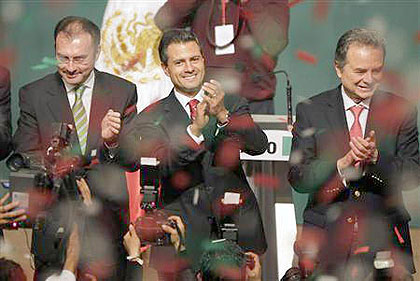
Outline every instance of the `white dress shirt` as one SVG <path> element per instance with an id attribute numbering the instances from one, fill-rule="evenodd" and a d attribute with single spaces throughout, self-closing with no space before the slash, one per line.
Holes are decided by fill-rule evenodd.
<path id="1" fill-rule="evenodd" d="M 95 75 L 93 70 L 87 79 L 83 84 L 86 88 L 82 96 L 82 102 L 86 112 L 87 118 L 87 123 L 89 127 L 90 108 L 91 108 L 93 90 L 95 79 Z M 70 106 L 70 108 L 72 108 L 75 102 L 76 92 L 75 94 L 75 89 L 77 86 L 68 84 L 63 80 L 66 90 L 68 99 Z"/>
<path id="2" fill-rule="evenodd" d="M 370 107 L 371 98 L 366 99 L 357 104 L 346 94 L 344 89 L 342 85 L 341 90 L 341 91 L 343 99 L 346 118 L 348 128 L 349 132 L 355 120 L 354 116 L 350 109 L 351 107 L 359 105 L 362 105 L 364 108 L 359 117 L 359 121 L 362 129 L 363 136 L 367 135 L 366 134 L 366 128 L 368 115 Z"/>

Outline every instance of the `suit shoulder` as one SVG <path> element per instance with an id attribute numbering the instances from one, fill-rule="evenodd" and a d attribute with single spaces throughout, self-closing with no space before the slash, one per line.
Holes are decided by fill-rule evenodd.
<path id="1" fill-rule="evenodd" d="M 335 89 L 328 90 L 317 94 L 298 103 L 296 107 L 305 108 L 309 107 L 310 108 L 314 106 L 317 107 L 324 105 L 331 101 L 331 100 L 336 99 L 336 95 L 340 93 L 339 92 L 337 88 L 333 88 Z"/>
<path id="2" fill-rule="evenodd" d="M 135 87 L 135 84 L 121 77 L 105 72 L 97 71 L 96 74 L 97 77 L 102 78 L 106 81 L 110 83 L 125 85 L 128 87 Z"/>
<path id="3" fill-rule="evenodd" d="M 151 104 L 142 110 L 139 114 L 140 115 L 145 115 L 156 114 L 162 112 L 164 107 L 169 103 L 170 103 L 169 96 L 166 97 L 161 99 Z"/>
<path id="4" fill-rule="evenodd" d="M 29 83 L 21 87 L 21 90 L 25 90 L 29 91 L 35 89 L 37 90 L 43 88 L 47 88 L 51 87 L 51 84 L 57 82 L 57 77 L 55 73 L 52 73 Z"/>

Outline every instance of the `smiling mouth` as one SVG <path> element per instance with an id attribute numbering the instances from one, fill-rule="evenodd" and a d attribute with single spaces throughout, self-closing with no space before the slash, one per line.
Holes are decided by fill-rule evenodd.
<path id="1" fill-rule="evenodd" d="M 193 80 L 197 77 L 196 73 L 195 75 L 185 76 L 184 75 L 183 79 L 188 80 Z"/>

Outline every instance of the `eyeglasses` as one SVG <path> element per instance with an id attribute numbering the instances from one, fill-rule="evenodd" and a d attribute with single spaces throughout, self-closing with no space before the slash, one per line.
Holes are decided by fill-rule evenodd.
<path id="1" fill-rule="evenodd" d="M 58 64 L 70 64 L 70 62 L 73 62 L 73 64 L 80 65 L 85 64 L 88 60 L 88 56 L 79 56 L 71 58 L 69 57 L 57 55 L 56 57 L 58 62 Z"/>

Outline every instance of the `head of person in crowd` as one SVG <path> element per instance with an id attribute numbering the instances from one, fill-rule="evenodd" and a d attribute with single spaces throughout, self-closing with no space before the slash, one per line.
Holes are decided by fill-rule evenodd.
<path id="1" fill-rule="evenodd" d="M 0 258 L 0 280 L 5 281 L 26 281 L 27 279 L 25 274 L 21 266 L 15 262 L 4 258 Z"/>
<path id="2" fill-rule="evenodd" d="M 383 77 L 383 72 L 385 57 L 385 43 L 383 38 L 376 32 L 371 30 L 356 28 L 348 31 L 341 36 L 337 44 L 334 63 L 337 76 L 339 77 L 347 95 L 357 103 L 361 101 L 372 97 L 380 84 Z"/>
<path id="3" fill-rule="evenodd" d="M 240 246 L 233 242 L 228 240 L 219 240 L 208 243 L 205 249 L 200 260 L 200 268 L 197 274 L 197 280 L 202 281 L 223 281 L 232 280 L 239 281 L 246 280 L 246 256 Z"/>
<path id="4" fill-rule="evenodd" d="M 73 86 L 79 85 L 83 83 L 88 79 L 92 72 L 96 61 L 99 56 L 100 50 L 100 30 L 98 26 L 89 20 L 85 18 L 73 16 L 69 16 L 64 18 L 56 25 L 54 34 L 56 58 L 58 62 L 57 66 L 58 71 L 62 78 L 68 85 Z"/>
<path id="5" fill-rule="evenodd" d="M 197 37 L 193 32 L 181 29 L 174 29 L 164 32 L 158 48 L 162 67 L 165 73 L 171 80 L 176 90 L 180 93 L 190 97 L 194 97 L 199 92 L 204 81 L 205 73 L 205 60 L 202 49 Z"/>

